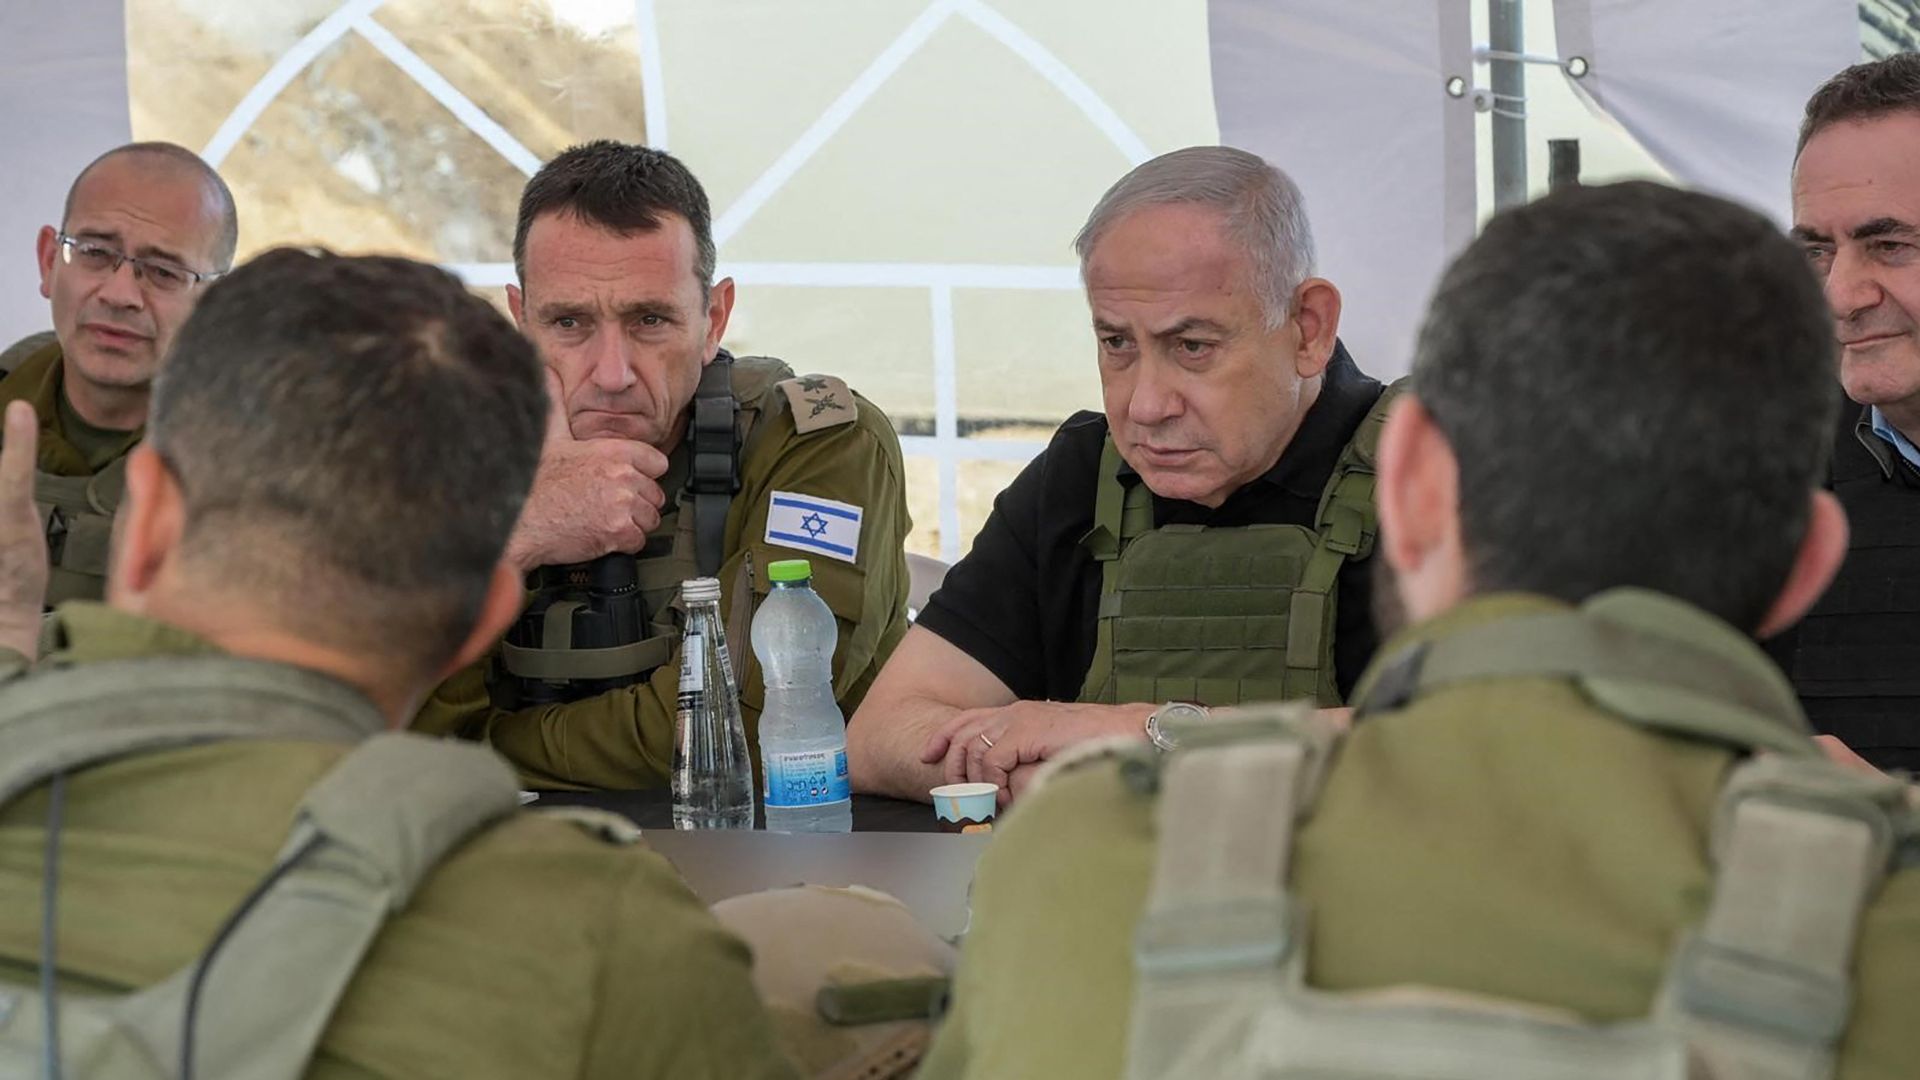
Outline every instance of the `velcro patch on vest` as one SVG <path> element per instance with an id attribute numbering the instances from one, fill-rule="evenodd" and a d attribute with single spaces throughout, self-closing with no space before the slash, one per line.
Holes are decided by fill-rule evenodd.
<path id="1" fill-rule="evenodd" d="M 771 494 L 764 542 L 852 563 L 856 562 L 861 530 L 862 508 L 856 505 L 794 492 L 776 491 Z"/>
<path id="2" fill-rule="evenodd" d="M 798 433 L 803 434 L 851 422 L 857 419 L 857 404 L 853 393 L 844 381 L 836 377 L 816 374 L 811 374 L 781 381 L 778 385 L 788 400 Z"/>

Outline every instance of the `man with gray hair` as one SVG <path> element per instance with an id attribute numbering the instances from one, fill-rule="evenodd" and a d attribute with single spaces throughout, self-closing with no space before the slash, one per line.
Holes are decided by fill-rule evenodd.
<path id="1" fill-rule="evenodd" d="M 995 782 L 1004 801 L 1019 793 L 1034 765 L 1096 736 L 1132 735 L 1165 744 L 1162 720 L 1246 701 L 1290 698 L 1340 706 L 1375 646 L 1367 562 L 1373 545 L 1372 444 L 1384 406 L 1381 385 L 1360 372 L 1337 339 L 1342 298 L 1332 283 L 1313 275 L 1313 242 L 1299 190 L 1284 174 L 1251 153 L 1224 147 L 1192 147 L 1142 163 L 1104 194 L 1075 241 L 1089 300 L 1105 410 L 1075 414 L 999 499 L 968 556 L 954 567 L 882 672 L 849 724 L 849 762 L 854 789 L 925 800 L 934 784 L 966 780 Z"/>

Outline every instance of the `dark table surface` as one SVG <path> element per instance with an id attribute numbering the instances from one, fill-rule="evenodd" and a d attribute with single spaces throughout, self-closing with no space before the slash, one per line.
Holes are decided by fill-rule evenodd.
<path id="1" fill-rule="evenodd" d="M 899 898 L 931 931 L 951 939 L 963 933 L 969 922 L 968 896 L 975 864 L 991 836 L 939 834 L 931 805 L 869 796 L 853 797 L 853 834 L 789 834 L 739 830 L 672 830 L 669 791 L 661 789 L 645 791 L 541 793 L 534 806 L 585 806 L 615 812 L 635 822 L 646 832 L 645 843 L 673 864 L 696 895 L 709 904 L 746 893 L 804 883 L 829 886 L 866 886 Z"/>
<path id="2" fill-rule="evenodd" d="M 540 792 L 537 805 L 566 805 L 585 806 L 615 812 L 633 821 L 643 829 L 662 830 L 672 828 L 670 789 L 662 788 L 626 791 L 564 792 Z M 853 800 L 853 829 L 857 832 L 938 832 L 937 821 L 931 805 L 876 796 L 854 795 Z M 764 812 L 756 805 L 756 828 L 764 828 Z"/>

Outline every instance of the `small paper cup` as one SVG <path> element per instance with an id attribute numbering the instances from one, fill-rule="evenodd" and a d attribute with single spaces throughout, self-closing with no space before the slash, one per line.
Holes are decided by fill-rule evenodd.
<path id="1" fill-rule="evenodd" d="M 982 782 L 971 782 L 944 785 L 932 788 L 930 793 L 940 831 L 954 833 L 974 833 L 991 831 L 997 803 L 998 785 Z"/>

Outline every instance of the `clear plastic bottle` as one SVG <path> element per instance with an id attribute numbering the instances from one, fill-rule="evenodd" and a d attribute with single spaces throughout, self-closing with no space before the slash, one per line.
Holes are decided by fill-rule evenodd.
<path id="1" fill-rule="evenodd" d="M 725 828 L 753 829 L 754 805 L 751 766 L 736 687 L 719 612 L 720 586 L 715 578 L 695 578 L 682 583 L 682 599 L 686 612 L 677 705 L 672 783 L 672 815 L 675 829 Z"/>
<path id="2" fill-rule="evenodd" d="M 784 560 L 767 566 L 772 589 L 752 619 L 751 643 L 762 669 L 766 703 L 759 723 L 766 829 L 781 832 L 846 832 L 851 830 L 851 804 L 846 749 L 845 719 L 834 697 L 831 666 L 838 628 L 831 610 L 811 588 L 811 568 L 807 560 Z"/>

